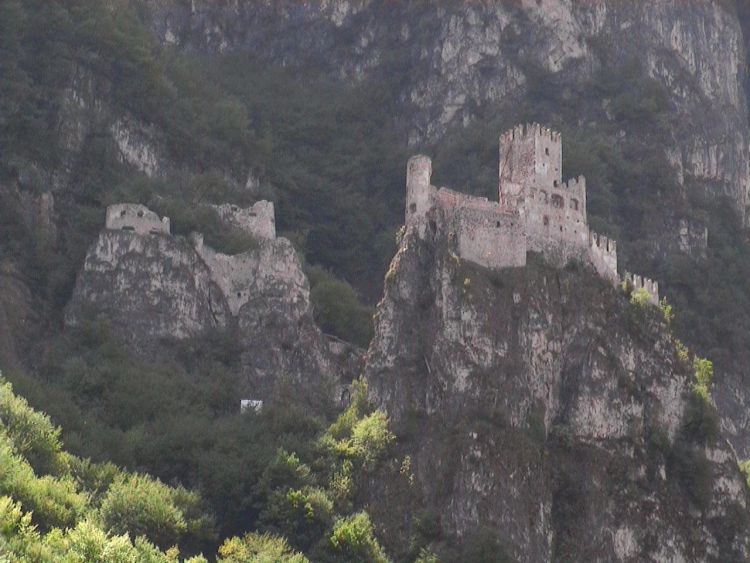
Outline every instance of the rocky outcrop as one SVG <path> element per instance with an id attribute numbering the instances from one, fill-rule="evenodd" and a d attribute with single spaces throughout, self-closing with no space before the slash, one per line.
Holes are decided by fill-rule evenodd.
<path id="1" fill-rule="evenodd" d="M 191 241 L 156 230 L 130 228 L 126 225 L 119 230 L 106 228 L 88 251 L 83 271 L 78 277 L 73 296 L 66 310 L 66 323 L 72 327 L 88 315 L 102 314 L 109 318 L 117 333 L 135 353 L 145 355 L 158 353 L 169 341 L 200 337 L 210 331 L 224 331 L 235 339 L 241 351 L 240 365 L 247 384 L 237 392 L 256 398 L 267 397 L 282 377 L 290 378 L 301 389 L 330 398 L 337 380 L 338 358 L 312 319 L 309 298 L 309 285 L 291 243 L 285 239 L 258 239 L 256 248 L 234 256 L 224 255 L 203 244 L 202 236 L 195 234 Z M 111 206 L 109 215 L 121 222 L 119 209 L 141 207 L 140 206 Z M 153 213 L 141 210 L 142 215 L 132 220 L 144 222 L 153 214 L 157 225 L 163 225 Z"/>
<path id="2" fill-rule="evenodd" d="M 66 313 L 66 324 L 75 325 L 88 309 L 105 314 L 111 319 L 118 333 L 137 350 L 151 350 L 159 339 L 190 337 L 209 329 L 227 329 L 231 313 L 219 288 L 211 278 L 210 271 L 186 241 L 163 234 L 142 234 L 132 231 L 105 230 L 88 250 L 84 267 L 77 280 L 75 291 Z"/>
<path id="3" fill-rule="evenodd" d="M 368 351 L 365 372 L 372 398 L 389 413 L 400 439 L 400 454 L 409 458 L 410 483 L 378 483 L 372 487 L 396 552 L 408 545 L 411 521 L 426 511 L 436 516 L 444 533 L 466 539 L 480 525 L 499 531 L 508 553 L 518 562 L 562 561 L 742 561 L 750 556 L 746 487 L 730 446 L 714 434 L 697 434 L 691 429 L 698 411 L 710 418 L 711 409 L 702 410 L 690 390 L 691 368 L 678 354 L 658 310 L 649 304 L 640 308 L 583 264 L 556 270 L 531 253 L 526 267 L 490 271 L 459 259 L 448 237 L 426 242 L 409 229 L 387 275 L 384 297 L 378 308 L 375 337 Z"/>

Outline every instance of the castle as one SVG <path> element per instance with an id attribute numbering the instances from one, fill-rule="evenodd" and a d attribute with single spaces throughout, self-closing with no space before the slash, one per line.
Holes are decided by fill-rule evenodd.
<path id="1" fill-rule="evenodd" d="M 222 221 L 231 226 L 258 238 L 272 240 L 276 238 L 274 206 L 272 202 L 262 200 L 247 208 L 241 208 L 233 204 L 210 205 Z M 107 208 L 105 225 L 107 229 L 131 231 L 141 235 L 154 234 L 170 234 L 170 219 L 166 217 L 159 219 L 158 215 L 142 205 L 138 204 L 121 203 L 112 205 Z"/>
<path id="2" fill-rule="evenodd" d="M 616 242 L 589 230 L 586 215 L 586 185 L 583 177 L 562 183 L 562 146 L 560 134 L 537 124 L 518 126 L 502 135 L 499 141 L 499 175 L 498 202 L 468 195 L 431 185 L 431 159 L 422 155 L 412 156 L 407 165 L 405 224 L 407 228 L 414 228 L 422 239 L 435 237 L 438 233 L 454 238 L 458 255 L 462 258 L 491 269 L 525 266 L 527 251 L 539 252 L 549 262 L 561 268 L 572 259 L 591 264 L 601 276 L 619 285 Z M 625 279 L 637 289 L 645 288 L 652 302 L 658 302 L 658 284 L 651 280 L 626 273 Z"/>
<path id="3" fill-rule="evenodd" d="M 203 243 L 203 234 L 193 232 L 190 237 L 194 249 L 209 270 L 213 280 L 223 292 L 232 315 L 237 315 L 240 309 L 250 298 L 252 285 L 258 274 L 258 259 L 245 253 L 232 256 L 221 254 Z M 262 199 L 249 208 L 243 208 L 230 204 L 211 206 L 223 222 L 260 240 L 276 240 L 274 204 Z M 170 219 L 166 217 L 159 219 L 158 215 L 142 205 L 122 203 L 108 206 L 105 225 L 107 229 L 129 231 L 141 235 L 170 235 Z"/>

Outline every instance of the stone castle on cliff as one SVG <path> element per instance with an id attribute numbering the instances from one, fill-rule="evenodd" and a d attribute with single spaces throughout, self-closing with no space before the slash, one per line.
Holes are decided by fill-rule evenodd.
<path id="1" fill-rule="evenodd" d="M 560 134 L 536 124 L 516 127 L 501 136 L 499 142 L 499 185 L 497 202 L 456 192 L 443 187 L 439 189 L 431 185 L 431 159 L 421 155 L 411 157 L 407 167 L 405 227 L 416 229 L 422 239 L 440 235 L 454 237 L 458 255 L 462 258 L 491 269 L 525 266 L 527 251 L 539 252 L 549 262 L 561 268 L 572 259 L 591 264 L 600 275 L 618 285 L 616 241 L 598 235 L 588 228 L 586 212 L 586 185 L 583 177 L 562 183 L 562 146 Z M 651 280 L 626 273 L 624 278 L 636 288 L 645 288 L 653 302 L 658 301 L 658 284 Z"/>

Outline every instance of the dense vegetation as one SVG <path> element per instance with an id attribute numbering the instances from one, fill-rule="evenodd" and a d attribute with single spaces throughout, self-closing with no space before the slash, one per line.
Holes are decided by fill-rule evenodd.
<path id="1" fill-rule="evenodd" d="M 170 487 L 151 476 L 126 472 L 110 463 L 96 463 L 68 454 L 61 448 L 60 429 L 53 426 L 48 417 L 31 409 L 23 399 L 14 394 L 9 383 L 0 381 L 0 560 L 47 562 L 70 561 L 85 563 L 103 561 L 176 562 L 179 554 L 215 553 L 217 537 L 212 518 L 208 516 L 199 496 L 179 486 Z M 326 430 L 307 442 L 317 455 L 309 464 L 280 447 L 266 460 L 253 500 L 258 513 L 254 520 L 244 522 L 244 528 L 262 530 L 225 540 L 218 548 L 218 562 L 230 563 L 285 561 L 303 563 L 309 560 L 301 552 L 309 553 L 315 561 L 353 561 L 387 563 L 387 559 L 374 535 L 374 529 L 366 512 L 353 510 L 358 487 L 365 474 L 374 471 L 393 437 L 387 429 L 387 420 L 382 412 L 367 407 L 365 387 L 360 387 L 350 407 Z M 263 416 L 248 415 L 237 423 L 247 426 L 263 425 Z M 225 502 L 243 503 L 242 496 L 225 498 Z M 188 560 L 194 563 L 206 560 L 199 554 Z M 214 466 L 227 460 L 215 454 Z M 252 443 L 243 443 L 242 448 L 253 448 Z"/>

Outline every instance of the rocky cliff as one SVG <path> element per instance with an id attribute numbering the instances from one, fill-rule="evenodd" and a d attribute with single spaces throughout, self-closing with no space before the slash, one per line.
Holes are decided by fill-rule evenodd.
<path id="1" fill-rule="evenodd" d="M 376 334 L 368 352 L 365 373 L 373 399 L 390 414 L 400 438 L 400 454 L 408 457 L 410 479 L 372 485 L 380 518 L 395 549 L 405 551 L 425 513 L 439 523 L 438 534 L 466 541 L 482 526 L 500 531 L 500 543 L 513 560 L 522 561 L 745 561 L 750 555 L 746 487 L 730 445 L 718 436 L 715 413 L 691 393 L 691 365 L 676 347 L 659 310 L 651 305 L 636 305 L 587 267 L 573 263 L 564 269 L 552 269 L 532 253 L 526 267 L 490 271 L 459 259 L 447 236 L 426 242 L 408 229 L 387 276 L 384 295 L 376 317 Z"/>
<path id="2" fill-rule="evenodd" d="M 748 198 L 748 162 L 747 107 L 744 90 L 746 65 L 742 30 L 731 5 L 725 2 L 662 0 L 589 2 L 576 0 L 518 0 L 469 2 L 394 3 L 381 0 L 335 1 L 318 0 L 306 3 L 237 1 L 228 3 L 145 2 L 151 9 L 152 26 L 163 41 L 190 50 L 215 53 L 243 51 L 286 65 L 323 67 L 345 82 L 387 78 L 399 103 L 395 110 L 410 145 L 438 140 L 453 128 L 509 110 L 534 87 L 541 73 L 549 79 L 546 87 L 558 90 L 563 99 L 577 96 L 601 67 L 617 68 L 635 61 L 668 92 L 671 133 L 667 148 L 672 165 L 681 179 L 688 175 L 731 197 L 743 212 Z M 612 118 L 612 99 L 604 95 L 598 107 L 577 107 L 580 121 L 606 121 Z"/>
<path id="3" fill-rule="evenodd" d="M 170 342 L 203 337 L 212 332 L 223 332 L 237 343 L 241 354 L 240 366 L 245 382 L 237 392 L 252 398 L 266 398 L 282 378 L 291 378 L 303 402 L 317 394 L 317 402 L 331 400 L 337 380 L 339 358 L 313 321 L 309 299 L 309 285 L 291 243 L 285 239 L 258 239 L 256 248 L 234 256 L 223 255 L 204 245 L 199 234 L 190 240 L 165 233 L 145 234 L 124 230 L 105 229 L 88 250 L 83 271 L 78 277 L 73 295 L 66 311 L 66 325 L 77 325 L 86 315 L 104 314 L 132 351 L 144 357 L 167 350 Z M 341 360 L 345 361 L 348 351 L 341 350 Z"/>

